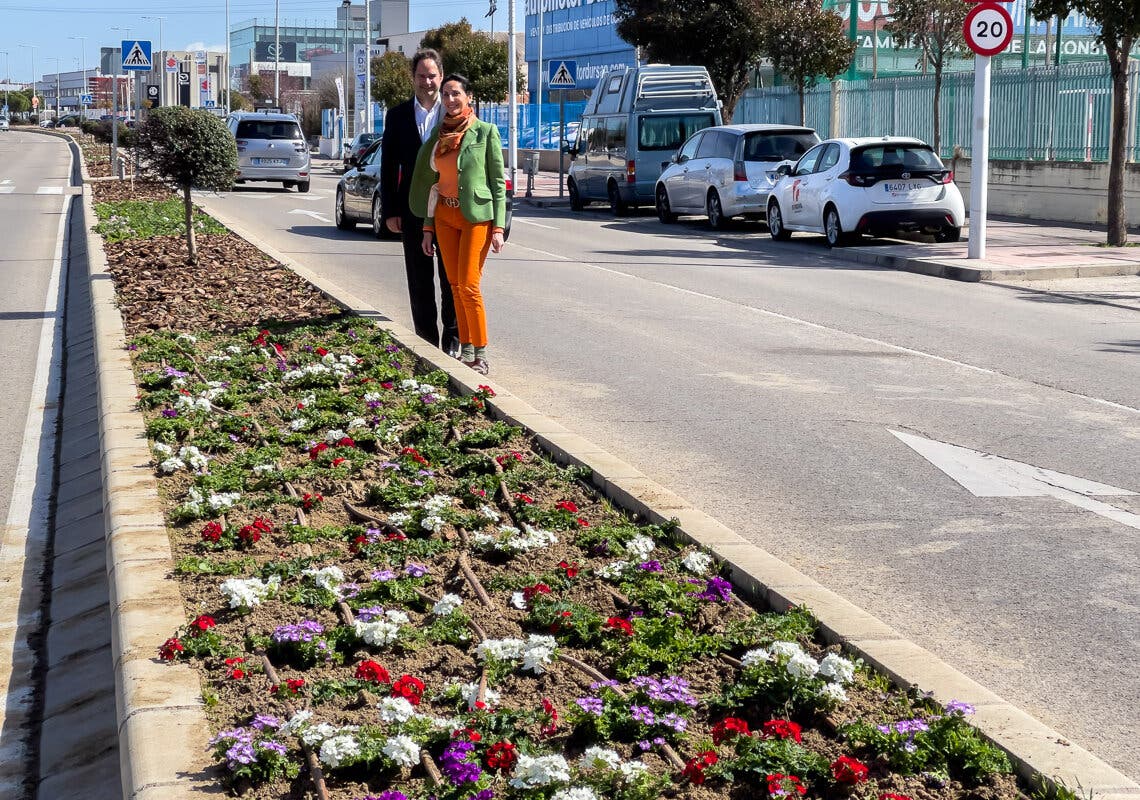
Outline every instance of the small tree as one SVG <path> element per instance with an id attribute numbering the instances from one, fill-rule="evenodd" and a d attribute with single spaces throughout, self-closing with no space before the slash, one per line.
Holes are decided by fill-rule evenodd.
<path id="1" fill-rule="evenodd" d="M 373 100 L 383 102 L 389 109 L 411 97 L 414 90 L 410 69 L 410 61 L 400 52 L 390 50 L 381 56 L 372 59 L 372 79 L 371 96 Z"/>
<path id="2" fill-rule="evenodd" d="M 268 93 L 263 77 L 258 73 L 254 73 L 249 76 L 248 83 L 248 93 L 254 103 L 264 100 Z"/>
<path id="3" fill-rule="evenodd" d="M 1035 0 L 1032 11 L 1036 19 L 1045 19 L 1052 16 L 1065 17 L 1073 11 L 1082 13 L 1101 26 L 1097 38 L 1102 45 L 1108 58 L 1113 87 L 1107 207 L 1107 244 L 1121 246 L 1127 244 L 1127 219 L 1124 191 L 1127 133 L 1129 128 L 1128 67 L 1131 50 L 1140 36 L 1140 4 L 1133 0 Z"/>
<path id="4" fill-rule="evenodd" d="M 470 23 L 465 17 L 458 22 L 448 24 L 426 32 L 420 47 L 436 49 L 441 56 L 445 73 L 458 73 L 467 77 L 471 83 L 471 93 L 478 101 L 496 101 L 502 99 L 508 92 L 507 49 L 505 43 L 493 42 L 486 33 L 473 30 Z M 516 88 L 522 88 L 521 75 Z"/>
<path id="5" fill-rule="evenodd" d="M 139 131 L 138 148 L 144 170 L 157 178 L 182 190 L 184 206 L 188 259 L 191 264 L 197 264 L 197 252 L 193 221 L 192 188 L 220 191 L 230 190 L 238 172 L 236 143 L 222 120 L 207 111 L 171 105 L 151 111 Z"/>
<path id="6" fill-rule="evenodd" d="M 823 77 L 832 79 L 849 68 L 857 44 L 847 38 L 844 21 L 836 14 L 822 9 L 814 0 L 759 0 L 761 14 L 760 39 L 761 51 L 772 60 L 775 70 L 784 76 L 798 91 L 801 124 L 805 123 L 805 93 Z"/>
<path id="7" fill-rule="evenodd" d="M 965 48 L 963 25 L 970 6 L 960 0 L 892 0 L 893 19 L 884 27 L 894 36 L 896 49 L 908 44 L 921 50 L 919 65 L 929 64 L 933 72 L 935 83 L 933 103 L 933 147 L 936 152 L 940 151 L 941 137 L 940 100 L 943 75 L 947 61 L 952 54 Z"/>

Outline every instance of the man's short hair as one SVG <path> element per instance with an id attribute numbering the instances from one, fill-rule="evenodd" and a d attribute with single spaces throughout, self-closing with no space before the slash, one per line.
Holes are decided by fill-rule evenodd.
<path id="1" fill-rule="evenodd" d="M 419 50 L 413 55 L 411 63 L 411 70 L 414 75 L 420 63 L 425 60 L 433 60 L 442 75 L 443 71 L 442 58 L 437 50 L 429 48 L 424 48 Z"/>

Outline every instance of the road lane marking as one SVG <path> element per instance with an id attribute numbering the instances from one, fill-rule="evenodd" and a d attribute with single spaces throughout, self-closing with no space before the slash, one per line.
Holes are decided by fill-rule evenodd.
<path id="1" fill-rule="evenodd" d="M 0 185 L 0 194 L 9 194 L 14 193 L 15 187 L 10 185 Z"/>
<path id="2" fill-rule="evenodd" d="M 311 217 L 327 224 L 331 224 L 332 220 L 316 212 L 305 209 L 294 209 L 288 212 L 290 214 L 303 215 Z"/>
<path id="3" fill-rule="evenodd" d="M 1140 516 L 1092 498 L 1096 496 L 1135 496 L 1136 492 L 943 442 L 888 429 L 892 434 L 976 497 L 1053 497 L 1140 531 Z"/>
<path id="4" fill-rule="evenodd" d="M 550 230 L 560 230 L 560 228 L 535 222 L 530 220 L 521 218 L 517 216 L 514 216 L 511 221 L 515 223 L 520 223 Z"/>
<path id="5" fill-rule="evenodd" d="M 64 186 L 41 186 L 37 188 L 36 195 L 62 195 L 64 190 Z"/>
<path id="6" fill-rule="evenodd" d="M 972 371 L 980 374 L 1018 381 L 1135 414 L 1140 414 L 1140 409 L 1105 399 L 1007 374 L 993 369 L 982 367 L 935 354 L 891 343 L 877 338 L 864 336 L 826 325 L 802 319 L 767 309 L 736 302 L 719 296 L 687 289 L 620 270 L 541 250 L 512 241 L 510 247 L 525 250 L 557 260 L 575 263 L 588 268 L 646 283 L 682 294 L 732 305 L 769 317 L 811 329 L 841 336 L 857 341 L 874 345 Z"/>

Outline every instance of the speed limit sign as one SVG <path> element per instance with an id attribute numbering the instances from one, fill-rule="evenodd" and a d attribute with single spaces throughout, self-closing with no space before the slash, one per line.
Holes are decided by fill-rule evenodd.
<path id="1" fill-rule="evenodd" d="M 1005 50 L 1010 44 L 1013 34 L 1013 23 L 1010 13 L 1002 6 L 993 2 L 983 2 L 974 6 L 965 17 L 963 30 L 966 42 L 972 51 L 981 56 L 993 56 Z"/>

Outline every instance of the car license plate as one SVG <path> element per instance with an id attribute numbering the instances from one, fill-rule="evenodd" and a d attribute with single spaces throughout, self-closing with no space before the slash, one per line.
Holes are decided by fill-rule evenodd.
<path id="1" fill-rule="evenodd" d="M 929 187 L 930 183 L 915 182 L 911 181 L 909 182 L 887 182 L 883 183 L 885 192 L 892 195 L 904 194 L 921 190 L 925 187 Z"/>
<path id="2" fill-rule="evenodd" d="M 287 166 L 288 162 L 288 159 L 273 159 L 262 158 L 258 159 L 254 159 L 254 166 Z"/>

